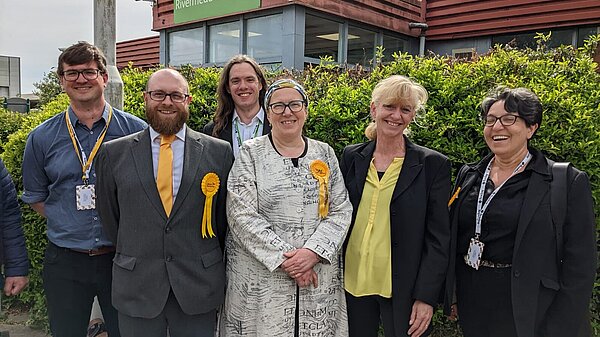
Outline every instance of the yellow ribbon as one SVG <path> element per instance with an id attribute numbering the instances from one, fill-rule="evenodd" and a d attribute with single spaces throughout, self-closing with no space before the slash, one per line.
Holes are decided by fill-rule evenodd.
<path id="1" fill-rule="evenodd" d="M 318 181 L 319 185 L 319 217 L 324 218 L 328 215 L 329 207 L 329 198 L 328 183 L 330 172 L 327 164 L 320 160 L 314 160 L 310 165 L 310 170 L 314 178 Z"/>
<path id="2" fill-rule="evenodd" d="M 461 189 L 461 187 L 458 187 L 456 191 L 450 199 L 448 203 L 448 206 L 449 208 L 458 197 L 459 193 Z"/>
<path id="3" fill-rule="evenodd" d="M 205 196 L 205 201 L 202 221 L 201 230 L 203 239 L 207 237 L 207 231 L 210 238 L 215 236 L 212 226 L 212 205 L 213 197 L 217 192 L 220 184 L 219 177 L 214 173 L 211 172 L 206 174 L 202 180 L 201 185 L 201 189 Z"/>

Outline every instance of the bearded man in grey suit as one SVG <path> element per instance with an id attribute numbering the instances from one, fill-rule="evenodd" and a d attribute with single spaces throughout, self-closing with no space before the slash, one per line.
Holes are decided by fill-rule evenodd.
<path id="1" fill-rule="evenodd" d="M 144 96 L 149 127 L 141 132 L 103 145 L 97 157 L 97 205 L 104 229 L 117 248 L 113 268 L 112 301 L 119 313 L 119 325 L 122 336 L 131 337 L 165 337 L 168 329 L 170 337 L 213 336 L 216 318 L 216 308 L 223 302 L 225 277 L 223 258 L 223 247 L 226 229 L 225 205 L 227 176 L 233 161 L 232 149 L 228 143 L 196 132 L 185 125 L 189 115 L 189 105 L 192 99 L 187 82 L 179 72 L 171 69 L 162 69 L 150 75 Z"/>

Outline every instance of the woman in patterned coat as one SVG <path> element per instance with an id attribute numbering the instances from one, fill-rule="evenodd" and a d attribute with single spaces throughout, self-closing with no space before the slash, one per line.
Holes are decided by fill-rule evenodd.
<path id="1" fill-rule="evenodd" d="M 303 88 L 293 80 L 283 79 L 272 84 L 266 93 L 265 110 L 273 128 L 270 134 L 247 141 L 243 144 L 228 179 L 227 215 L 230 229 L 226 244 L 227 258 L 227 278 L 226 297 L 220 323 L 220 336 L 258 336 L 262 337 L 323 336 L 347 337 L 348 333 L 346 308 L 343 286 L 340 253 L 352 216 L 352 209 L 335 154 L 330 145 L 302 136 L 302 129 L 307 116 L 308 100 Z"/>

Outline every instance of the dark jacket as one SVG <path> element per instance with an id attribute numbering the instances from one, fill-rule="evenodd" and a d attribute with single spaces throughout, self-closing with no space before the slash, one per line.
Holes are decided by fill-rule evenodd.
<path id="1" fill-rule="evenodd" d="M 576 336 L 587 311 L 595 277 L 596 263 L 595 226 L 592 195 L 587 174 L 572 167 L 568 170 L 568 196 L 566 221 L 563 226 L 564 249 L 562 266 L 557 260 L 556 241 L 550 207 L 550 183 L 553 178 L 548 162 L 541 152 L 530 148 L 533 158 L 527 169 L 531 171 L 523 205 L 520 212 L 512 260 L 511 297 L 516 328 L 519 337 L 531 337 Z M 464 199 L 459 192 L 450 209 L 452 232 L 451 254 L 446 289 L 446 311 L 452 301 L 455 277 L 455 263 L 462 263 L 456 261 L 457 234 L 459 209 Z M 464 166 L 459 173 L 455 190 L 460 186 L 462 191 L 469 191 L 481 175 L 492 156 L 491 154 L 477 164 Z"/>
<path id="2" fill-rule="evenodd" d="M 447 205 L 450 189 L 450 162 L 446 157 L 435 151 L 413 144 L 405 137 L 406 153 L 403 165 L 396 185 L 394 189 L 390 205 L 392 268 L 392 292 L 393 314 L 395 318 L 395 331 L 408 331 L 410 314 L 415 300 L 420 300 L 435 307 L 444 281 L 449 256 L 450 230 Z M 375 149 L 375 141 L 345 147 L 340 165 L 354 210 L 348 238 L 350 237 L 363 191 L 369 166 Z"/>
<path id="3" fill-rule="evenodd" d="M 0 256 L 0 264 L 4 264 L 4 275 L 8 277 L 15 276 L 24 276 L 28 275 L 29 267 L 29 262 L 25 244 L 25 240 L 21 224 L 21 213 L 14 184 L 2 160 L 0 158 Z"/>
<path id="4" fill-rule="evenodd" d="M 233 146 L 232 132 L 232 124 L 233 112 L 228 118 L 225 127 L 221 130 L 217 136 L 217 138 L 221 139 L 226 141 Z M 203 126 L 202 133 L 212 136 L 213 131 L 214 127 L 214 121 L 212 121 Z M 271 127 L 270 123 L 266 117 L 266 111 L 265 114 L 262 135 L 266 135 L 271 131 Z"/>
<path id="5" fill-rule="evenodd" d="M 97 206 L 104 230 L 117 247 L 113 266 L 112 293 L 112 303 L 119 312 L 132 317 L 154 318 L 162 311 L 170 293 L 174 294 L 183 312 L 189 315 L 196 315 L 214 310 L 222 304 L 224 299 L 225 267 L 223 260 L 223 245 L 227 228 L 225 208 L 227 177 L 233 161 L 232 151 L 226 142 L 199 133 L 187 128 L 181 182 L 170 216 L 167 217 L 161 201 L 153 171 L 153 160 L 149 129 L 102 144 L 96 160 L 97 184 Z M 201 234 L 203 214 L 206 197 L 201 188 L 202 182 L 208 173 L 216 174 L 220 181 L 217 192 L 212 199 L 212 224 L 216 236 L 203 238 Z"/>

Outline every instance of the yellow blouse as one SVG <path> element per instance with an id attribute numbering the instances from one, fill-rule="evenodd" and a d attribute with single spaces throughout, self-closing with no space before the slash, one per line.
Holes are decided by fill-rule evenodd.
<path id="1" fill-rule="evenodd" d="M 361 296 L 376 295 L 388 298 L 392 296 L 391 240 L 390 225 L 390 204 L 393 192 L 401 171 L 404 158 L 395 158 L 380 180 L 372 159 L 355 220 L 346 251 L 344 276 L 345 290 L 357 297 Z"/>

